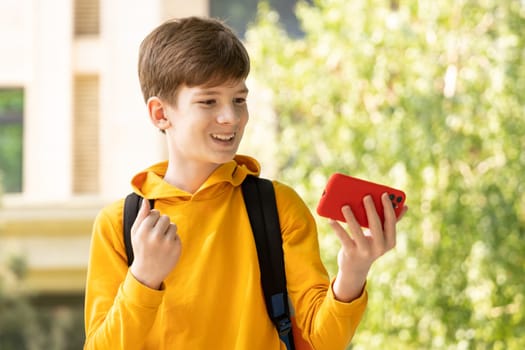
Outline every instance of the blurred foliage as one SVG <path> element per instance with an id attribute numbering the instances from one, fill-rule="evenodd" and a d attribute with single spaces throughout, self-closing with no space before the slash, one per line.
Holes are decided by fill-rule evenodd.
<path id="1" fill-rule="evenodd" d="M 41 349 L 41 336 L 38 331 L 37 314 L 25 297 L 21 296 L 19 282 L 26 272 L 26 267 L 22 258 L 12 256 L 9 260 L 0 262 L 0 349 L 6 350 L 31 349 Z"/>
<path id="2" fill-rule="evenodd" d="M 10 89 L 0 88 L 0 114 L 7 111 L 16 110 L 23 110 L 23 93 L 21 89 Z"/>
<path id="3" fill-rule="evenodd" d="M 6 193 L 21 192 L 22 188 L 22 141 L 23 135 L 22 124 L 0 124 L 0 181 L 2 181 L 0 185 Z"/>
<path id="4" fill-rule="evenodd" d="M 23 121 L 23 90 L 18 88 L 12 89 L 4 89 L 0 88 L 0 186 L 6 192 L 20 192 L 22 188 L 22 155 Z"/>
<path id="5" fill-rule="evenodd" d="M 257 23 L 247 31 L 247 44 L 252 57 L 254 77 L 272 91 L 277 120 L 279 178 L 295 187 L 313 210 L 329 175 L 337 171 L 402 188 L 407 194 L 408 213 L 399 225 L 397 249 L 375 263 L 369 279 L 370 298 L 368 311 L 351 345 L 351 349 L 525 349 L 525 286 L 522 275 L 525 262 L 525 123 L 525 2 L 518 0 L 450 0 L 436 1 L 318 0 L 312 5 L 300 3 L 296 10 L 306 36 L 298 39 L 288 37 L 275 12 L 266 4 L 260 5 Z M 321 242 L 327 267 L 334 273 L 338 242 L 324 220 L 320 220 Z"/>
<path id="6" fill-rule="evenodd" d="M 83 311 L 82 306 L 76 307 L 69 305 L 40 305 L 36 306 L 23 289 L 22 283 L 27 271 L 25 259 L 19 256 L 11 256 L 5 261 L 0 261 L 0 350 L 39 350 L 43 349 L 56 350 L 76 350 L 81 348 L 84 342 L 83 331 Z"/>

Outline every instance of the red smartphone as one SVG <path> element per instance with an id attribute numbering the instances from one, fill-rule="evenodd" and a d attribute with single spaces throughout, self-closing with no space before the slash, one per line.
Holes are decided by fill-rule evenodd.
<path id="1" fill-rule="evenodd" d="M 406 195 L 403 191 L 390 187 L 339 173 L 335 173 L 329 179 L 317 207 L 317 213 L 321 216 L 345 222 L 341 209 L 345 205 L 349 205 L 356 219 L 361 226 L 368 228 L 368 220 L 363 202 L 363 198 L 367 195 L 371 195 L 373 199 L 377 212 L 382 222 L 384 222 L 384 211 L 381 199 L 381 195 L 386 192 L 388 194 L 394 209 L 396 216 L 399 216 L 403 208 L 406 199 Z"/>

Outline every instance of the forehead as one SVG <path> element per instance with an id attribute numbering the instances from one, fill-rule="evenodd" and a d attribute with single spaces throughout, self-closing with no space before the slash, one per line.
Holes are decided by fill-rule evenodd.
<path id="1" fill-rule="evenodd" d="M 229 81 L 218 85 L 216 84 L 212 85 L 208 84 L 202 84 L 193 86 L 183 85 L 180 88 L 179 93 L 184 94 L 191 94 L 214 93 L 247 93 L 248 91 L 244 78 L 243 80 Z"/>

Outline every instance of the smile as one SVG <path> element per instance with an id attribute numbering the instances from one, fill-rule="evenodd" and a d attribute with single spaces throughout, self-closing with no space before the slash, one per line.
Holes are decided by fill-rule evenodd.
<path id="1" fill-rule="evenodd" d="M 217 139 L 215 140 L 226 141 L 231 141 L 234 139 L 235 135 L 235 133 L 231 133 L 233 134 L 211 134 L 212 138 Z"/>

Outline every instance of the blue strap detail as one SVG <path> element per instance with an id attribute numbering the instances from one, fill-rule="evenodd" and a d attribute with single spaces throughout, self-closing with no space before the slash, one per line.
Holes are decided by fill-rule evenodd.
<path id="1" fill-rule="evenodd" d="M 294 349 L 293 342 L 291 339 L 291 333 L 292 323 L 289 317 L 286 312 L 286 302 L 284 293 L 278 293 L 271 296 L 271 306 L 273 319 L 276 320 L 275 324 L 280 338 L 285 344 L 287 349 Z"/>
<path id="2" fill-rule="evenodd" d="M 275 317 L 280 317 L 285 314 L 285 304 L 284 295 L 283 293 L 279 293 L 271 296 L 272 310 L 272 316 Z"/>

